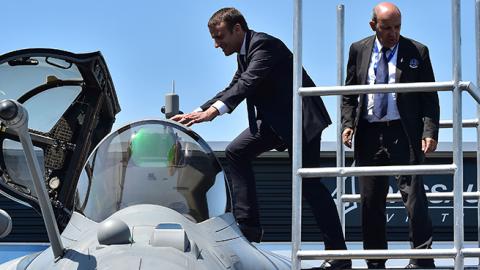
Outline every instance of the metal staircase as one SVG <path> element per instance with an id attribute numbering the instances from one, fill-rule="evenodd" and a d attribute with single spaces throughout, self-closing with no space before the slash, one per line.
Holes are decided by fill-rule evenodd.
<path id="1" fill-rule="evenodd" d="M 480 89 L 471 82 L 461 80 L 462 74 L 461 69 L 460 0 L 451 0 L 452 16 L 453 80 L 444 82 L 344 86 L 343 64 L 344 60 L 343 52 L 344 34 L 344 5 L 337 6 L 337 86 L 317 87 L 305 88 L 301 86 L 302 78 L 302 0 L 294 0 L 294 47 L 293 51 L 294 59 L 293 89 L 294 93 L 293 117 L 292 206 L 292 270 L 300 270 L 301 260 L 335 259 L 378 259 L 387 258 L 396 259 L 419 258 L 447 258 L 454 259 L 454 270 L 464 270 L 464 257 L 480 257 L 480 242 L 477 248 L 464 248 L 464 231 L 463 204 L 465 199 L 477 199 L 480 204 L 480 169 L 480 149 L 479 145 L 480 137 L 479 119 L 480 115 Z M 427 193 L 427 199 L 453 198 L 454 216 L 454 239 L 452 248 L 440 249 L 354 250 L 341 250 L 333 251 L 313 250 L 305 251 L 301 249 L 301 235 L 302 181 L 315 181 L 308 178 L 319 177 L 337 177 L 337 207 L 342 224 L 345 228 L 344 202 L 353 202 L 359 200 L 359 195 L 351 194 L 345 194 L 344 182 L 346 177 L 368 175 L 404 175 L 441 174 L 453 174 L 453 192 L 435 193 Z M 340 124 L 340 109 L 341 95 L 364 94 L 370 91 L 377 92 L 393 92 L 452 91 L 453 115 L 452 121 L 441 121 L 441 127 L 453 128 L 453 163 L 444 165 L 422 165 L 367 167 L 345 167 L 345 157 L 340 135 L 342 131 L 339 123 L 337 129 L 337 166 L 325 168 L 302 168 L 302 114 L 302 97 L 315 95 L 320 96 L 338 95 L 337 119 Z M 474 127 L 477 131 L 477 192 L 463 192 L 463 164 L 462 127 Z M 477 103 L 477 119 L 462 121 L 462 91 L 467 91 Z M 480 86 L 480 0 L 475 0 L 475 26 L 477 82 Z M 387 200 L 392 201 L 401 199 L 398 194 L 389 194 Z M 477 214 L 480 222 L 480 206 Z M 479 234 L 480 239 L 480 225 L 477 225 Z"/>

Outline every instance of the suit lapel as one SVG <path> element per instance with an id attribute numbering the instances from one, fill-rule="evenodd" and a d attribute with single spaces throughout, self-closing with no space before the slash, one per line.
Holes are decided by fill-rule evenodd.
<path id="1" fill-rule="evenodd" d="M 249 62 L 248 58 L 248 54 L 250 50 L 250 44 L 251 36 L 253 35 L 253 31 L 251 30 L 250 30 L 246 32 L 245 45 L 245 55 L 243 60 L 242 57 L 238 52 L 237 57 L 237 62 L 238 62 L 242 72 L 244 72 L 247 68 Z"/>
<path id="2" fill-rule="evenodd" d="M 250 30 L 249 29 L 246 33 L 245 46 L 245 62 L 246 64 L 245 69 L 248 66 L 249 60 L 250 45 L 250 42 L 252 37 L 254 33 L 254 31 Z"/>
<path id="3" fill-rule="evenodd" d="M 361 50 L 361 62 L 359 68 L 359 77 L 361 84 L 366 84 L 367 80 L 369 66 L 372 53 L 375 36 L 371 36 L 373 37 L 368 38 L 363 45 L 363 47 Z"/>
<path id="4" fill-rule="evenodd" d="M 395 83 L 399 83 L 403 82 L 401 80 L 402 72 L 405 68 L 406 63 L 408 59 L 405 57 L 407 56 L 405 50 L 406 52 L 406 46 L 404 46 L 404 41 L 403 37 L 400 37 L 399 44 L 399 46 L 397 54 L 396 73 L 395 78 Z"/>
<path id="5" fill-rule="evenodd" d="M 365 41 L 362 48 L 361 49 L 361 58 L 358 70 L 358 78 L 360 82 L 360 84 L 366 84 L 367 80 L 369 66 L 370 64 L 370 60 L 372 53 L 375 36 L 372 36 Z M 361 115 L 364 102 L 366 102 L 366 96 L 367 95 L 363 94 L 359 96 L 359 102 L 360 106 L 358 108 L 357 115 L 359 116 Z"/>
<path id="6" fill-rule="evenodd" d="M 246 52 L 247 56 L 250 48 L 250 42 L 252 37 L 254 33 L 254 31 L 252 30 L 248 30 L 246 33 Z"/>

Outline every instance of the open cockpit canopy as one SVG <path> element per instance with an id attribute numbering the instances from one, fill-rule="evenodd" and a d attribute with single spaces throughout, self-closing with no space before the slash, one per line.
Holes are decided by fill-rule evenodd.
<path id="1" fill-rule="evenodd" d="M 107 136 L 91 154 L 82 172 L 78 183 L 75 209 L 91 219 L 99 223 L 117 211 L 132 205 L 143 204 L 151 204 L 164 206 L 183 214 L 193 221 L 198 222 L 223 214 L 227 211 L 229 196 L 225 176 L 220 164 L 207 144 L 194 132 L 173 122 L 158 120 L 146 120 L 133 123 L 123 127 Z"/>

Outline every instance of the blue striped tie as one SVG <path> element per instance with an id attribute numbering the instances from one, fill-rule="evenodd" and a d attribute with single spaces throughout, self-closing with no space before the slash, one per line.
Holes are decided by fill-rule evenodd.
<path id="1" fill-rule="evenodd" d="M 388 84 L 389 74 L 388 68 L 387 51 L 390 50 L 386 47 L 382 47 L 382 55 L 380 59 L 377 64 L 375 84 Z M 388 104 L 388 93 L 374 93 L 374 101 L 373 114 L 381 120 L 387 114 Z"/>

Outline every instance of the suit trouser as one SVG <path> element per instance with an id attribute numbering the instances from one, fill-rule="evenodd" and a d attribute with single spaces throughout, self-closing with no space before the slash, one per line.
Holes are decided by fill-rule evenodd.
<path id="1" fill-rule="evenodd" d="M 357 132 L 355 147 L 358 166 L 411 165 L 412 160 L 416 160 L 400 121 L 391 121 L 389 125 L 382 123 L 374 123 L 362 122 Z M 361 202 L 362 210 L 362 225 L 364 249 L 387 249 L 386 226 L 386 198 L 389 186 L 388 176 L 366 176 L 359 177 L 360 183 Z M 395 179 L 408 215 L 409 229 L 409 236 L 412 248 L 430 248 L 432 243 L 432 224 L 428 212 L 428 204 L 421 176 L 396 176 Z M 410 259 L 411 263 L 423 264 L 433 262 L 433 259 Z"/>
<path id="2" fill-rule="evenodd" d="M 274 133 L 271 127 L 257 120 L 258 131 L 253 135 L 248 128 L 234 139 L 226 148 L 226 156 L 229 167 L 229 177 L 232 184 L 233 194 L 234 214 L 238 222 L 244 222 L 251 225 L 260 225 L 259 213 L 254 175 L 252 167 L 252 160 L 262 153 L 286 144 Z M 317 223 L 322 232 L 325 245 L 325 249 L 346 249 L 342 229 L 335 204 L 328 189 L 321 183 L 319 179 L 310 179 L 303 182 L 303 196 L 310 205 Z M 308 144 L 304 143 L 303 150 L 303 166 L 308 167 L 318 167 L 320 163 L 320 136 Z M 291 149 L 290 144 L 292 143 L 288 142 L 288 148 Z"/>

